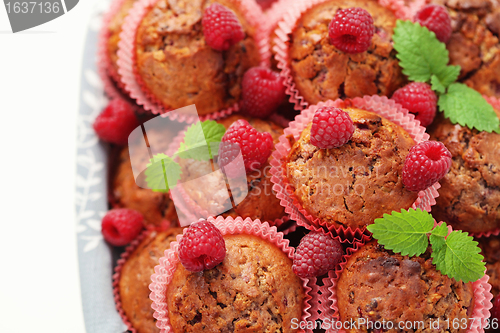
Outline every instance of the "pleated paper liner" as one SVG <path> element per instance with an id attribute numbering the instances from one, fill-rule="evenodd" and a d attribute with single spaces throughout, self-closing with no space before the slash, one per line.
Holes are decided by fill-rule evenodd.
<path id="1" fill-rule="evenodd" d="M 150 297 L 153 301 L 154 317 L 158 320 L 157 325 L 161 330 L 162 333 L 173 332 L 170 325 L 166 295 L 167 288 L 170 283 L 178 265 L 179 261 L 177 254 L 180 240 L 183 236 L 177 235 L 177 242 L 171 243 L 171 248 L 165 251 L 165 255 L 159 261 L 159 265 L 155 267 L 155 274 L 151 276 L 152 281 L 150 288 L 151 292 Z M 262 222 L 248 218 L 244 220 L 240 217 L 234 219 L 230 217 L 224 219 L 220 216 L 216 218 L 211 217 L 207 220 L 212 223 L 221 231 L 222 235 L 239 234 L 245 234 L 254 235 L 275 245 L 286 254 L 289 258 L 293 260 L 294 248 L 289 246 L 289 241 L 283 238 L 283 234 L 277 231 L 276 227 L 270 225 L 266 222 Z M 307 321 L 317 317 L 317 314 L 312 315 L 312 311 L 317 313 L 317 303 L 310 294 L 317 279 L 301 279 L 305 294 L 305 298 L 302 307 L 302 315 L 299 321 Z"/>
<path id="2" fill-rule="evenodd" d="M 347 237 L 352 240 L 357 239 L 368 231 L 364 229 L 337 227 L 328 224 L 310 215 L 301 205 L 293 193 L 292 188 L 286 178 L 286 171 L 283 165 L 291 149 L 290 143 L 287 138 L 291 134 L 297 141 L 303 130 L 312 120 L 317 109 L 321 107 L 342 107 L 348 104 L 354 107 L 374 112 L 400 126 L 418 143 L 428 140 L 429 136 L 414 115 L 386 97 L 375 96 L 351 99 L 345 102 L 341 100 L 321 102 L 302 111 L 284 132 L 272 155 L 271 166 L 271 180 L 274 184 L 273 188 L 280 200 L 281 205 L 285 207 L 285 212 L 289 214 L 291 219 L 297 221 L 298 225 L 314 230 L 322 227 L 329 231 L 335 236 Z M 437 190 L 440 186 L 438 182 L 424 191 L 420 191 L 417 199 L 411 208 L 419 208 L 423 210 L 430 211 L 432 205 L 436 203 L 435 198 L 439 197 Z"/>
<path id="3" fill-rule="evenodd" d="M 161 227 L 156 228 L 151 225 L 147 226 L 145 230 L 125 248 L 125 251 L 121 254 L 119 259 L 114 269 L 113 280 L 112 287 L 113 285 L 113 292 L 116 308 L 120 316 L 127 327 L 127 329 L 133 333 L 135 333 L 138 331 L 133 326 L 126 314 L 123 308 L 122 301 L 120 293 L 119 285 L 124 264 L 125 264 L 130 257 L 141 244 L 150 237 L 152 241 L 158 234 L 158 233 L 168 229 L 168 222 Z M 154 319 L 151 315 L 151 320 L 155 320 Z M 152 267 L 151 273 L 153 273 L 153 269 Z"/>
<path id="4" fill-rule="evenodd" d="M 289 62 L 289 54 L 288 49 L 291 44 L 290 37 L 295 28 L 297 20 L 301 17 L 303 13 L 318 4 L 328 1 L 328 0 L 301 0 L 290 2 L 283 2 L 282 5 L 289 7 L 284 15 L 282 20 L 278 23 L 278 27 L 275 31 L 276 38 L 273 40 L 274 45 L 272 50 L 275 54 L 275 58 L 278 64 L 277 67 L 281 70 L 280 74 L 283 78 L 287 94 L 291 103 L 295 104 L 295 110 L 302 110 L 306 108 L 310 105 L 299 92 L 293 79 Z M 390 9 L 394 12 L 397 18 L 405 19 L 408 15 L 408 9 L 402 0 L 380 0 L 379 2 L 381 5 Z"/>
<path id="5" fill-rule="evenodd" d="M 155 5 L 158 0 L 139 0 L 135 4 L 129 15 L 125 20 L 120 37 L 118 56 L 119 73 L 122 77 L 125 88 L 132 98 L 147 111 L 157 114 L 161 114 L 181 122 L 192 123 L 198 122 L 199 118 L 187 115 L 181 115 L 169 112 L 171 109 L 165 108 L 161 102 L 149 91 L 137 71 L 136 64 L 136 52 L 135 48 L 136 40 L 136 32 L 141 22 L 150 9 Z M 264 35 L 264 30 L 260 28 L 264 17 L 260 8 L 255 1 L 249 0 L 233 0 L 239 3 L 241 9 L 246 18 L 251 25 L 256 28 L 256 42 L 258 47 L 262 66 L 270 62 L 264 58 L 269 55 L 268 47 L 268 43 L 260 42 Z M 206 115 L 200 116 L 200 120 L 217 119 L 225 117 L 239 110 L 239 106 L 237 103 L 225 109 L 212 113 Z"/>
<path id="6" fill-rule="evenodd" d="M 330 272 L 327 278 L 323 279 L 323 285 L 320 289 L 320 293 L 318 297 L 320 303 L 321 319 L 327 319 L 331 322 L 340 320 L 337 302 L 337 298 L 336 285 L 341 274 L 345 267 L 349 258 L 364 245 L 360 243 L 348 250 L 341 264 L 335 270 Z M 490 291 L 492 286 L 488 283 L 489 276 L 485 274 L 482 278 L 475 282 L 473 282 L 474 298 L 473 312 L 470 318 L 473 319 L 472 324 L 467 333 L 483 333 L 490 316 L 490 310 L 492 306 L 492 300 L 493 296 Z M 346 332 L 343 330 L 337 330 L 333 328 L 325 331 L 328 333 L 333 332 Z M 452 231 L 451 225 L 449 228 L 450 232 Z"/>

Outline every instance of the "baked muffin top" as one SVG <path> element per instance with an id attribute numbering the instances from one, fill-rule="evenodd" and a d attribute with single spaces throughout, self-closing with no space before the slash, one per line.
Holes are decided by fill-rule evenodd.
<path id="1" fill-rule="evenodd" d="M 204 10 L 214 1 L 210 0 L 159 0 L 144 17 L 138 28 L 136 38 L 136 61 L 137 71 L 147 90 L 167 109 L 176 109 L 188 105 L 195 104 L 200 115 L 216 112 L 229 107 L 239 101 L 241 93 L 241 80 L 246 70 L 259 64 L 260 59 L 255 39 L 256 30 L 245 18 L 240 9 L 238 1 L 222 0 L 216 1 L 232 10 L 238 18 L 245 33 L 245 39 L 231 46 L 229 50 L 221 52 L 212 49 L 206 42 L 203 34 L 201 21 Z"/>
<path id="2" fill-rule="evenodd" d="M 375 241 L 371 241 L 351 256 L 341 274 L 336 287 L 338 300 L 338 307 L 341 320 L 358 322 L 362 318 L 375 322 L 384 320 L 393 322 L 396 329 L 398 321 L 404 323 L 425 322 L 425 330 L 409 329 L 403 331 L 408 332 L 433 332 L 429 325 L 440 319 L 442 332 L 465 332 L 468 330 L 455 330 L 451 324 L 448 331 L 446 322 L 447 318 L 451 322 L 469 319 L 473 309 L 473 292 L 472 283 L 458 282 L 438 272 L 432 262 L 429 251 L 419 257 L 402 256 L 386 250 Z M 367 332 L 366 326 L 358 330 L 352 329 L 347 332 Z M 396 332 L 399 330 L 393 329 L 386 332 Z"/>
<path id="3" fill-rule="evenodd" d="M 310 143 L 310 131 L 312 122 L 305 128 L 296 142 L 290 137 L 292 147 L 284 163 L 289 188 L 299 203 L 311 216 L 336 227 L 362 228 L 372 223 L 377 218 L 381 218 L 383 214 L 410 208 L 417 198 L 417 193 L 406 190 L 402 181 L 402 169 L 407 154 L 415 142 L 404 129 L 373 112 L 351 108 L 345 108 L 353 121 L 355 130 L 350 141 L 341 147 L 332 149 L 320 149 Z"/>
<path id="4" fill-rule="evenodd" d="M 478 233 L 500 228 L 500 134 L 483 132 L 456 124 L 453 124 L 440 113 L 428 131 L 432 140 L 437 140 L 442 142 L 452 154 L 452 164 L 450 170 L 440 182 L 439 196 L 436 200 L 436 204 L 432 210 L 433 216 L 439 221 L 444 221 L 452 225 L 454 229 Z"/>
<path id="5" fill-rule="evenodd" d="M 290 37 L 289 60 L 294 81 L 299 92 L 309 104 L 314 104 L 331 99 L 361 97 L 365 95 L 373 95 L 377 94 L 389 96 L 406 81 L 402 74 L 392 46 L 392 36 L 396 23 L 396 17 L 390 10 L 371 0 L 335 0 L 316 5 L 302 15 Z M 348 54 L 337 49 L 329 42 L 328 26 L 338 10 L 350 7 L 360 7 L 366 10 L 372 15 L 376 29 L 369 50 L 358 54 Z"/>
<path id="6" fill-rule="evenodd" d="M 187 271 L 180 262 L 166 291 L 170 322 L 174 332 L 285 332 L 293 332 L 290 321 L 294 318 L 300 318 L 305 297 L 302 282 L 292 271 L 292 262 L 285 253 L 272 244 L 256 236 L 243 234 L 241 235 L 225 235 L 226 256 L 222 263 L 212 269 L 195 273 Z"/>
<path id="7" fill-rule="evenodd" d="M 491 284 L 493 296 L 496 297 L 500 292 L 500 236 L 492 236 L 488 237 L 482 237 L 474 239 L 479 242 L 479 247 L 482 249 L 481 253 L 484 257 L 486 264 L 487 271 L 486 274 L 490 277 L 487 283 Z"/>
<path id="8" fill-rule="evenodd" d="M 203 180 L 204 186 L 200 186 L 199 182 L 188 182 L 181 185 L 190 197 L 202 208 L 209 211 L 222 211 L 224 206 L 229 209 L 221 215 L 227 216 L 257 219 L 264 221 L 272 222 L 285 216 L 284 208 L 279 204 L 279 200 L 272 189 L 273 183 L 271 182 L 270 165 L 271 155 L 267 162 L 257 170 L 251 172 L 247 172 L 247 179 L 248 193 L 244 200 L 240 202 L 237 206 L 232 208 L 231 202 L 226 201 L 227 186 L 221 174 L 212 172 L 212 166 L 210 162 L 206 161 L 198 161 L 190 159 L 181 159 L 179 162 L 182 172 L 182 181 L 194 180 L 200 177 L 204 177 Z M 283 134 L 283 128 L 273 122 L 256 118 L 245 117 L 240 115 L 231 115 L 233 116 L 216 121 L 228 128 L 236 121 L 240 119 L 246 119 L 258 132 L 267 132 L 271 134 L 275 143 L 279 141 L 279 136 Z M 219 169 L 215 162 L 214 168 Z"/>
<path id="9" fill-rule="evenodd" d="M 461 65 L 461 71 L 459 79 L 482 94 L 500 98 L 500 2 L 496 0 L 433 0 L 434 3 L 446 6 L 450 15 L 453 30 L 452 35 L 447 44 L 451 65 Z"/>
<path id="10" fill-rule="evenodd" d="M 123 265 L 118 286 L 119 290 L 121 304 L 127 318 L 138 333 L 146 333 L 161 332 L 156 326 L 156 320 L 153 316 L 154 311 L 151 306 L 152 302 L 149 297 L 150 292 L 149 285 L 151 282 L 151 276 L 154 272 L 154 267 L 158 264 L 158 260 L 164 255 L 164 251 L 170 248 L 170 243 L 176 240 L 176 236 L 182 233 L 183 228 L 172 228 L 165 231 L 153 231 L 147 235 L 130 255 Z"/>

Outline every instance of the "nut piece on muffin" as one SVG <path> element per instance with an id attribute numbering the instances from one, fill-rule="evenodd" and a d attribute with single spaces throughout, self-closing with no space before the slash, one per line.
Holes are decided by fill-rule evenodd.
<path id="1" fill-rule="evenodd" d="M 371 0 L 344 0 L 340 1 L 330 1 L 317 5 L 306 11 L 298 21 L 290 39 L 289 58 L 293 79 L 300 94 L 310 104 L 316 104 L 321 101 L 358 97 L 377 94 L 390 96 L 395 90 L 404 84 L 406 80 L 402 73 L 392 45 L 392 38 L 393 30 L 396 24 L 396 17 L 390 10 Z M 341 51 L 331 44 L 329 36 L 328 26 L 338 10 L 352 7 L 361 7 L 370 13 L 374 20 L 375 32 L 368 51 L 356 54 L 349 54 Z"/>
<path id="2" fill-rule="evenodd" d="M 500 134 L 496 133 L 480 132 L 457 124 L 453 124 L 440 113 L 429 130 L 430 135 L 432 140 L 441 141 L 452 154 L 452 162 L 451 169 L 440 182 L 439 196 L 432 211 L 434 217 L 439 221 L 446 221 L 455 229 L 475 233 L 487 232 L 500 228 Z"/>
<path id="3" fill-rule="evenodd" d="M 205 9 L 215 1 L 207 0 L 190 1 L 180 0 L 175 1 L 159 0 L 144 17 L 138 28 L 136 35 L 136 68 L 139 79 L 143 84 L 143 89 L 149 93 L 167 110 L 176 109 L 188 105 L 195 104 L 200 115 L 204 115 L 229 108 L 239 101 L 241 96 L 241 81 L 246 70 L 259 64 L 260 58 L 255 37 L 257 28 L 251 25 L 245 17 L 237 1 L 223 0 L 216 1 L 234 12 L 243 28 L 245 37 L 225 51 L 217 51 L 208 46 L 204 37 L 201 20 Z"/>
<path id="4" fill-rule="evenodd" d="M 128 257 L 122 267 L 117 285 L 121 306 L 125 316 L 137 333 L 147 333 L 160 332 L 160 329 L 156 327 L 156 319 L 153 318 L 154 311 L 151 306 L 152 302 L 149 297 L 150 292 L 149 285 L 151 282 L 151 276 L 154 272 L 154 267 L 158 264 L 158 260 L 164 255 L 164 251 L 169 248 L 172 241 L 175 241 L 178 234 L 182 234 L 182 228 L 172 228 L 165 231 L 153 231 L 148 234 Z"/>
<path id="5" fill-rule="evenodd" d="M 500 98 L 500 3 L 495 0 L 432 0 L 433 3 L 443 5 L 448 9 L 451 19 L 453 32 L 447 44 L 451 65 L 461 65 L 461 71 L 459 79 L 467 85 L 485 95 Z"/>
<path id="6" fill-rule="evenodd" d="M 173 202 L 170 198 L 169 193 L 154 192 L 150 189 L 139 187 L 137 184 L 145 183 L 145 174 L 140 174 L 136 183 L 132 167 L 129 151 L 129 147 L 125 146 L 121 151 L 115 169 L 111 172 L 112 178 L 110 183 L 111 189 L 110 198 L 114 206 L 125 208 L 135 209 L 143 214 L 145 225 L 151 224 L 158 226 L 165 220 L 176 223 L 178 219 L 175 207 Z M 166 151 L 174 134 L 168 131 L 148 130 L 148 138 L 150 145 L 155 147 L 159 151 Z M 149 161 L 149 155 L 142 149 L 135 149 L 130 147 L 133 155 L 134 161 L 141 165 L 141 170 L 145 169 Z"/>
<path id="7" fill-rule="evenodd" d="M 281 206 L 272 188 L 270 169 L 270 164 L 271 156 L 259 169 L 246 173 L 248 192 L 247 197 L 234 207 L 226 199 L 227 188 L 225 180 L 220 173 L 213 173 L 211 163 L 206 161 L 198 161 L 190 159 L 180 159 L 179 162 L 182 172 L 182 183 L 180 186 L 193 201 L 197 205 L 204 210 L 211 212 L 218 211 L 225 211 L 224 207 L 232 208 L 222 214 L 222 216 L 241 217 L 261 220 L 262 222 L 267 221 L 271 224 L 285 216 L 284 207 Z M 216 121 L 228 128 L 236 121 L 240 119 L 244 119 L 248 121 L 250 125 L 260 132 L 265 132 L 270 133 L 275 143 L 279 141 L 279 136 L 283 134 L 283 128 L 273 122 L 256 118 L 244 117 L 240 115 L 231 115 L 233 116 Z M 203 176 L 203 187 L 199 182 L 191 181 Z M 239 194 L 229 192 L 235 197 Z M 214 163 L 216 168 L 218 168 L 217 163 Z M 217 195 L 222 193 L 222 197 Z"/>
<path id="8" fill-rule="evenodd" d="M 174 332 L 240 332 L 244 331 L 261 332 L 295 332 L 291 328 L 293 318 L 301 318 L 305 294 L 302 285 L 302 281 L 292 272 L 292 262 L 285 253 L 272 244 L 256 236 L 245 234 L 238 235 L 225 235 L 226 256 L 222 263 L 212 269 L 197 273 L 189 272 L 179 263 L 166 292 L 169 320 Z"/>
<path id="9" fill-rule="evenodd" d="M 405 159 L 411 147 L 415 145 L 415 141 L 404 129 L 373 112 L 352 108 L 345 108 L 353 122 L 355 129 L 351 140 L 341 147 L 330 149 L 321 149 L 311 144 L 311 123 L 305 128 L 296 142 L 291 142 L 292 147 L 284 163 L 289 190 L 298 202 L 312 217 L 335 227 L 363 228 L 372 223 L 377 218 L 381 218 L 383 214 L 410 208 L 418 197 L 417 193 L 409 191 L 404 187 L 402 179 L 402 170 Z"/>
<path id="10" fill-rule="evenodd" d="M 382 324 L 382 320 L 393 323 L 393 328 L 385 331 L 390 332 L 399 332 L 397 323 L 407 324 L 424 323 L 424 327 L 403 330 L 407 332 L 429 332 L 433 331 L 430 325 L 435 325 L 439 317 L 441 327 L 436 331 L 445 332 L 466 332 L 466 329 L 456 329 L 451 325 L 447 326 L 446 322 L 461 322 L 471 317 L 473 308 L 473 288 L 471 283 L 458 282 L 438 272 L 433 264 L 429 251 L 418 257 L 401 256 L 385 249 L 374 240 L 362 247 L 349 258 L 345 267 L 341 273 L 336 287 L 339 313 L 341 322 L 354 322 L 359 323 L 361 319 Z M 370 332 L 367 327 L 359 325 L 358 329 L 345 329 L 349 332 Z"/>

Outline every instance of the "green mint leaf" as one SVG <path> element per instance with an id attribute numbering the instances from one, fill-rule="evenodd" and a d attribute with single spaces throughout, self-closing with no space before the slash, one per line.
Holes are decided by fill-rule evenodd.
<path id="1" fill-rule="evenodd" d="M 182 158 L 189 158 L 197 160 L 207 160 L 212 159 L 214 155 L 217 155 L 218 151 L 218 144 L 212 144 L 220 142 L 226 130 L 224 126 L 212 120 L 203 122 L 199 122 L 190 126 L 187 130 L 184 138 L 184 142 L 179 146 L 178 155 Z"/>
<path id="2" fill-rule="evenodd" d="M 442 273 L 458 281 L 469 282 L 476 281 L 485 275 L 485 264 L 483 261 L 484 257 L 480 254 L 480 249 L 477 242 L 469 235 L 461 231 L 453 231 L 445 240 L 439 249 L 433 248 L 432 257 L 437 269 Z"/>
<path id="3" fill-rule="evenodd" d="M 436 75 L 432 75 L 431 78 L 431 89 L 441 94 L 445 93 L 446 92 L 446 88 L 437 77 Z"/>
<path id="4" fill-rule="evenodd" d="M 395 252 L 410 256 L 419 255 L 425 252 L 428 246 L 428 238 L 427 234 L 432 231 L 434 224 L 434 220 L 429 213 L 419 209 L 415 210 L 411 209 L 408 211 L 402 209 L 401 213 L 395 212 L 390 215 L 385 213 L 383 218 L 376 219 L 374 224 L 368 226 L 367 229 L 373 233 L 373 237 L 386 248 Z"/>
<path id="5" fill-rule="evenodd" d="M 149 188 L 156 192 L 163 192 L 165 193 L 169 191 L 169 189 L 175 186 L 180 178 L 181 173 L 181 169 L 179 165 L 170 157 L 164 154 L 160 153 L 161 154 L 154 155 L 148 164 L 145 172 L 146 178 L 146 182 Z"/>
<path id="6" fill-rule="evenodd" d="M 446 94 L 440 96 L 438 103 L 439 109 L 444 112 L 445 117 L 449 118 L 452 123 L 456 123 L 471 128 L 475 128 L 480 131 L 495 132 L 500 133 L 500 122 L 492 106 L 482 97 L 480 93 L 465 85 L 460 83 L 454 83 L 449 86 Z"/>
<path id="7" fill-rule="evenodd" d="M 430 242 L 434 251 L 441 249 L 441 247 L 445 245 L 445 238 L 448 234 L 449 231 L 447 226 L 444 222 L 440 225 L 435 227 L 432 232 L 429 238 L 430 238 Z"/>
<path id="8" fill-rule="evenodd" d="M 398 20 L 393 37 L 394 43 L 394 47 L 398 52 L 397 57 L 400 61 L 400 65 L 403 69 L 403 73 L 412 81 L 425 82 L 431 81 L 433 89 L 443 94 L 445 89 L 458 78 L 460 70 L 460 66 L 447 66 L 449 59 L 449 54 L 444 43 L 442 43 L 436 38 L 435 34 L 419 24 L 408 21 L 404 21 Z"/>

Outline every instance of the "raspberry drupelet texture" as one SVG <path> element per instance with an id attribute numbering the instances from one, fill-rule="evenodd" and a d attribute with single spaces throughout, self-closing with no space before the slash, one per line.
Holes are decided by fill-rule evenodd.
<path id="1" fill-rule="evenodd" d="M 348 142 L 351 138 L 354 132 L 354 127 L 353 122 L 349 115 L 341 109 L 332 107 L 323 107 L 316 110 L 313 120 L 311 130 L 311 144 L 319 148 L 328 149 L 339 147 Z"/>
<path id="2" fill-rule="evenodd" d="M 321 232 L 311 232 L 303 237 L 294 255 L 292 268 L 295 274 L 303 278 L 310 278 L 322 275 L 335 268 L 342 257 L 343 253 L 342 247 L 339 241 Z"/>
<path id="3" fill-rule="evenodd" d="M 108 105 L 97 117 L 94 122 L 93 127 L 96 133 L 101 140 L 120 145 L 127 145 L 129 135 L 139 124 L 132 107 L 129 103 L 121 99 L 113 99 Z"/>
<path id="4" fill-rule="evenodd" d="M 130 209 L 120 208 L 111 210 L 103 217 L 102 222 L 101 231 L 106 241 L 114 246 L 125 246 L 138 236 L 143 227 L 143 216 L 140 212 Z"/>
<path id="5" fill-rule="evenodd" d="M 372 16 L 364 9 L 357 7 L 338 10 L 329 25 L 329 32 L 330 42 L 338 49 L 347 53 L 359 53 L 367 51 L 370 47 L 371 41 L 375 31 L 374 22 Z"/>
<path id="6" fill-rule="evenodd" d="M 188 271 L 197 272 L 214 268 L 224 260 L 226 252 L 225 242 L 221 233 L 213 224 L 205 220 L 202 220 L 194 223 L 186 230 L 179 244 L 178 256 L 181 263 Z"/>
<path id="7" fill-rule="evenodd" d="M 405 160 L 402 173 L 403 183 L 408 190 L 417 192 L 418 191 L 424 190 L 444 177 L 451 167 L 451 152 L 445 147 L 443 143 L 436 141 L 425 141 L 413 146 L 410 150 Z"/>
<path id="8" fill-rule="evenodd" d="M 272 152 L 273 144 L 273 140 L 271 134 L 266 132 L 261 133 L 254 128 L 245 119 L 240 119 L 232 124 L 225 133 L 222 139 L 222 143 L 219 150 L 219 166 L 223 169 L 226 165 L 234 160 L 241 150 L 245 168 L 246 171 L 251 171 L 260 168 L 267 160 Z M 239 150 L 233 145 L 235 144 L 239 145 Z"/>
<path id="9" fill-rule="evenodd" d="M 436 113 L 437 105 L 437 98 L 435 93 L 427 83 L 419 82 L 413 82 L 395 91 L 391 98 L 396 102 L 400 104 L 410 112 L 416 115 L 416 119 L 420 121 L 421 125 L 425 127 L 429 125 L 433 122 Z"/>
<path id="10" fill-rule="evenodd" d="M 208 45 L 212 48 L 218 51 L 224 51 L 229 49 L 233 45 L 242 40 L 245 36 L 243 29 L 236 15 L 228 8 L 218 3 L 214 3 L 205 10 L 202 18 L 203 34 Z"/>
<path id="11" fill-rule="evenodd" d="M 422 8 L 414 17 L 414 21 L 427 28 L 435 33 L 438 40 L 444 43 L 447 43 L 451 36 L 452 32 L 451 20 L 447 10 L 444 6 L 432 4 L 429 4 Z"/>
<path id="12" fill-rule="evenodd" d="M 283 85 L 283 81 L 279 74 L 268 68 L 262 67 L 254 67 L 245 72 L 242 82 L 242 111 L 247 114 L 254 117 L 265 118 L 275 111 L 285 98 L 285 86 Z"/>

